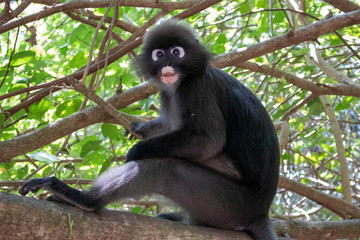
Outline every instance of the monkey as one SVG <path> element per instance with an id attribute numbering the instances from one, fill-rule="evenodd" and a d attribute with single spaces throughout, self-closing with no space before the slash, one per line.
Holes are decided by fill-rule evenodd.
<path id="1" fill-rule="evenodd" d="M 142 124 L 133 123 L 133 131 L 142 136 L 143 140 L 138 142 L 128 151 L 126 162 L 122 165 L 108 170 L 99 176 L 88 191 L 80 191 L 70 187 L 54 177 L 35 179 L 28 182 L 19 189 L 20 194 L 25 195 L 30 191 L 35 192 L 42 188 L 50 190 L 55 197 L 87 211 L 99 211 L 111 202 L 124 198 L 141 196 L 154 193 L 162 195 L 174 201 L 181 206 L 184 212 L 159 214 L 160 218 L 197 225 L 245 231 L 254 239 L 278 239 L 268 215 L 270 207 L 277 190 L 280 156 L 277 135 L 270 117 L 263 105 L 253 93 L 241 82 L 212 64 L 212 54 L 199 41 L 195 30 L 183 23 L 173 20 L 168 20 L 156 26 L 145 34 L 142 52 L 136 59 L 136 64 L 143 76 L 158 83 L 161 108 L 159 118 Z"/>

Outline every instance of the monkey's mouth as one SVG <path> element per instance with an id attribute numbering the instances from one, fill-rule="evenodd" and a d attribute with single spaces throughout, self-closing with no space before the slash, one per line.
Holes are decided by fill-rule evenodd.
<path id="1" fill-rule="evenodd" d="M 163 68 L 162 67 L 161 75 L 160 80 L 161 78 L 161 81 L 167 84 L 175 83 L 179 78 L 179 73 L 176 73 L 173 67 L 167 66 Z"/>

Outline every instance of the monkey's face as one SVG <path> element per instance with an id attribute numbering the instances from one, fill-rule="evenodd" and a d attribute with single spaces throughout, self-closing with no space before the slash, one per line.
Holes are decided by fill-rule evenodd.
<path id="1" fill-rule="evenodd" d="M 185 52 L 184 48 L 180 46 L 176 46 L 168 49 L 154 49 L 152 52 L 152 60 L 154 65 L 157 65 L 158 73 L 154 73 L 160 78 L 163 83 L 168 84 L 172 84 L 178 81 L 180 77 L 181 74 L 180 69 L 176 69 L 175 67 L 181 65 L 181 62 L 185 56 Z"/>
<path id="2" fill-rule="evenodd" d="M 180 82 L 187 81 L 192 81 L 203 74 L 204 74 L 206 66 L 210 57 L 209 53 L 205 49 L 197 40 L 195 32 L 186 25 L 173 21 L 168 21 L 156 27 L 147 33 L 144 40 L 143 52 L 137 58 L 137 64 L 142 74 L 147 78 L 156 78 L 162 85 L 171 87 L 175 86 L 179 86 Z"/>

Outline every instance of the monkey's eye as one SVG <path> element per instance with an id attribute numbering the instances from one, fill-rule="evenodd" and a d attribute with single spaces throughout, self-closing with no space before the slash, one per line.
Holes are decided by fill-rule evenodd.
<path id="1" fill-rule="evenodd" d="M 161 57 L 164 55 L 164 51 L 160 49 L 156 49 L 152 51 L 152 58 L 155 62 L 156 61 Z"/>
<path id="2" fill-rule="evenodd" d="M 177 56 L 180 58 L 184 57 L 185 53 L 185 52 L 183 48 L 178 46 L 179 47 L 176 47 L 172 48 L 170 52 L 171 52 L 172 55 Z"/>

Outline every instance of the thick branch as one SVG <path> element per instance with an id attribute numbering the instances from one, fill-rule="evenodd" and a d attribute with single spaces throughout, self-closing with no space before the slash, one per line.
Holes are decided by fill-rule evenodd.
<path id="1" fill-rule="evenodd" d="M 105 209 L 98 215 L 67 205 L 45 201 L 41 201 L 28 197 L 23 197 L 7 193 L 0 192 L 0 224 L 2 228 L 0 232 L 0 239 L 69 239 L 71 231 L 73 239 L 175 239 L 236 239 L 241 240 L 250 239 L 246 234 L 241 232 L 185 225 L 165 220 L 135 214 Z M 278 234 L 287 233 L 294 239 L 305 240 L 348 238 L 360 235 L 360 220 L 350 220 L 327 222 L 310 222 L 275 220 L 273 218 L 273 224 Z"/>
<path id="2" fill-rule="evenodd" d="M 330 221 L 319 221 L 317 222 L 313 221 L 301 222 L 303 221 L 275 220 L 273 218 L 273 223 L 277 232 L 286 232 L 292 239 L 303 240 L 320 240 L 318 239 L 329 240 L 341 239 L 345 238 L 348 239 L 352 237 L 360 237 L 360 220 L 352 220 Z"/>
<path id="3" fill-rule="evenodd" d="M 357 4 L 352 1 L 348 0 L 322 0 L 333 6 L 336 8 L 340 9 L 340 10 L 345 12 L 349 12 L 357 10 L 359 10 L 360 8 Z"/>
<path id="4" fill-rule="evenodd" d="M 72 206 L 45 201 L 41 201 L 28 197 L 23 197 L 11 194 L 0 192 L 0 239 L 70 239 L 70 233 L 72 233 L 72 239 L 143 239 L 236 239 L 241 240 L 250 239 L 245 233 L 234 231 L 192 226 L 140 215 L 112 210 L 104 210 L 99 215 L 89 212 L 85 212 Z M 72 227 L 68 224 L 72 221 Z"/>

